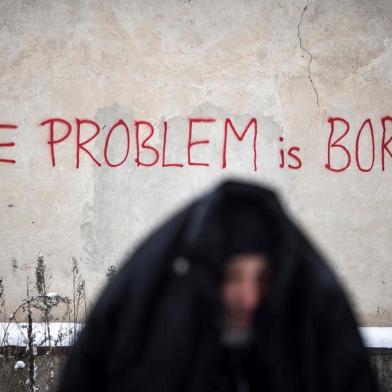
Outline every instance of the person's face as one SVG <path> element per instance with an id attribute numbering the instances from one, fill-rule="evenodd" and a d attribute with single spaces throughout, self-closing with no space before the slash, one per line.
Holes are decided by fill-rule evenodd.
<path id="1" fill-rule="evenodd" d="M 222 298 L 225 311 L 225 321 L 227 326 L 233 329 L 242 330 L 248 329 L 251 325 L 254 313 L 257 307 L 261 304 L 269 286 L 270 280 L 270 264 L 266 255 L 258 253 L 252 254 L 239 254 L 231 257 L 225 265 L 224 276 L 222 291 Z"/>

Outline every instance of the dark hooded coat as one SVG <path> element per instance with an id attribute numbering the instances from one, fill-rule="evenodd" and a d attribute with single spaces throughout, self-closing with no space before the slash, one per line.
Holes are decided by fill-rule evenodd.
<path id="1" fill-rule="evenodd" d="M 261 214 L 268 223 L 273 244 L 270 252 L 274 273 L 274 282 L 264 303 L 256 312 L 254 324 L 256 333 L 249 372 L 259 392 L 290 392 L 378 392 L 378 386 L 347 295 L 321 253 L 283 208 L 281 201 L 273 189 L 259 184 L 232 179 L 225 179 L 178 211 L 149 234 L 123 264 L 101 293 L 69 355 L 60 377 L 57 392 L 117 392 L 121 391 L 144 392 L 208 392 L 221 389 L 213 383 L 221 368 L 222 350 L 220 345 L 221 323 L 223 310 L 219 297 L 223 266 L 226 259 L 227 245 L 224 234 L 227 224 L 225 217 L 229 208 L 235 208 L 236 203 L 251 203 L 257 214 Z"/>

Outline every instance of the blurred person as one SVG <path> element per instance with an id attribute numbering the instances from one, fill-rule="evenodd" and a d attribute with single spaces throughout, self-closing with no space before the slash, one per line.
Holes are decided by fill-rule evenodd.
<path id="1" fill-rule="evenodd" d="M 358 324 L 346 293 L 322 254 L 284 210 L 275 191 L 260 184 L 231 179 L 226 179 L 182 208 L 152 231 L 126 260 L 99 296 L 61 372 L 57 392 L 99 391 L 168 392 L 280 392 L 284 391 L 301 392 L 378 392 L 377 381 L 358 330 Z"/>

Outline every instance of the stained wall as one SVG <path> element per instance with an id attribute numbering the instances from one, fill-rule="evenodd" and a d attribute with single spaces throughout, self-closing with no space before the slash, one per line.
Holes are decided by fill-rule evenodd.
<path id="1" fill-rule="evenodd" d="M 16 146 L 0 147 L 0 158 L 16 162 L 0 162 L 0 272 L 5 286 L 8 312 L 25 296 L 26 276 L 33 277 L 37 255 L 42 254 L 52 275 L 50 290 L 66 295 L 71 293 L 72 256 L 77 258 L 92 302 L 106 280 L 105 274 L 111 265 L 119 265 L 149 231 L 179 207 L 226 176 L 233 175 L 269 184 L 279 192 L 286 208 L 326 255 L 347 288 L 363 325 L 390 325 L 392 320 L 391 207 L 392 156 L 387 151 L 387 139 L 392 136 L 392 125 L 387 116 L 392 116 L 391 59 L 392 5 L 391 1 L 228 1 L 42 1 L 17 1 L 1 1 L 0 8 L 0 124 L 15 124 L 17 128 L 0 128 L 0 143 L 14 142 Z M 159 158 L 153 166 L 137 166 L 135 121 L 148 121 L 155 129 L 148 144 L 158 150 Z M 227 141 L 226 164 L 223 168 L 225 119 L 230 119 L 240 133 L 253 118 L 257 123 L 257 157 L 254 156 L 254 123 L 240 143 L 230 131 Z M 193 138 L 210 142 L 193 145 L 191 152 L 191 162 L 205 162 L 210 166 L 188 165 L 189 118 L 209 118 L 215 121 L 194 124 Z M 129 128 L 130 142 L 128 155 L 122 164 L 114 167 L 126 157 L 127 141 L 125 126 L 120 126 L 108 136 L 112 127 L 121 118 Z M 157 155 L 152 150 L 141 148 L 139 158 L 141 162 L 152 163 Z M 78 119 L 93 121 L 100 126 L 98 136 L 81 146 L 96 130 L 93 123 L 80 124 L 78 149 Z M 165 121 L 167 125 L 166 144 L 166 163 L 178 163 L 184 166 L 162 166 Z M 53 140 L 68 136 L 61 142 L 50 144 L 50 119 L 63 119 L 54 123 Z M 339 141 L 345 148 L 330 145 L 349 127 L 347 134 Z M 325 168 L 330 153 L 330 167 L 337 169 L 349 164 L 345 170 L 336 171 Z M 150 127 L 140 124 L 140 137 L 146 136 Z M 282 148 L 286 159 L 284 167 L 280 167 Z M 372 129 L 374 138 L 374 161 L 372 153 Z M 333 124 L 336 132 L 329 141 Z"/>

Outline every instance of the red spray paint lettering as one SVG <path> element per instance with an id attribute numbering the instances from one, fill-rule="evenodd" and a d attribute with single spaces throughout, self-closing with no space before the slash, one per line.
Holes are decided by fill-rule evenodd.
<path id="1" fill-rule="evenodd" d="M 9 124 L 3 123 L 5 124 L 0 124 L 0 131 L 11 130 L 15 130 L 17 129 L 17 125 L 13 124 Z M 16 161 L 14 159 L 4 158 L 0 157 L 0 163 L 15 164 Z M 12 142 L 2 142 L 4 143 L 0 143 L 0 147 L 14 147 L 16 143 Z"/>

